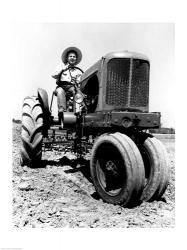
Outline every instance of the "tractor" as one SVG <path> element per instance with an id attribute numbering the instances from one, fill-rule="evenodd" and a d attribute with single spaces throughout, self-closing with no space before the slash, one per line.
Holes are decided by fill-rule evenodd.
<path id="1" fill-rule="evenodd" d="M 110 52 L 104 56 L 84 72 L 81 77 L 80 85 L 73 100 L 70 99 L 71 108 L 64 113 L 63 128 L 58 117 L 54 117 L 51 110 L 54 94 L 52 95 L 50 108 L 47 93 L 44 89 L 38 88 L 36 96 L 29 96 L 24 99 L 22 113 L 22 125 L 21 134 L 22 144 L 20 153 L 22 165 L 32 166 L 36 166 L 40 164 L 42 157 L 42 150 L 46 147 L 58 144 L 62 151 L 69 147 L 79 158 L 84 157 L 89 151 L 90 157 L 90 173 L 93 184 L 100 198 L 108 203 L 122 205 L 127 207 L 139 201 L 148 201 L 159 200 L 166 190 L 169 180 L 169 165 L 167 153 L 163 144 L 151 134 L 149 133 L 149 129 L 155 129 L 160 127 L 161 116 L 160 112 L 149 112 L 149 84 L 150 62 L 146 55 L 138 53 L 126 51 Z"/>

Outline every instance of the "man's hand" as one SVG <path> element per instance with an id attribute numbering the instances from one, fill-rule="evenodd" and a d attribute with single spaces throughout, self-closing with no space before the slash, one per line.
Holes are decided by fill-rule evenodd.
<path id="1" fill-rule="evenodd" d="M 71 79 L 71 83 L 75 85 L 77 82 L 75 77 L 72 77 Z"/>

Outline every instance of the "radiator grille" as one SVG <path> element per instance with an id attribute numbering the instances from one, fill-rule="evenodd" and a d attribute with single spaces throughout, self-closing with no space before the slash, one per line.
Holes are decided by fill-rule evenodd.
<path id="1" fill-rule="evenodd" d="M 145 61 L 137 60 L 133 60 L 132 75 L 131 87 L 130 106 L 135 107 L 144 107 L 148 105 L 149 81 L 149 67 L 147 62 Z"/>
<path id="2" fill-rule="evenodd" d="M 109 62 L 108 67 L 107 83 L 106 94 L 106 103 L 110 105 L 115 105 L 119 106 L 128 104 L 127 103 L 128 91 L 129 80 L 130 64 L 130 60 L 128 59 L 113 59 Z"/>
<path id="3" fill-rule="evenodd" d="M 148 104 L 149 82 L 149 66 L 148 62 L 141 60 L 137 59 L 133 59 L 132 67 L 130 67 L 130 59 L 128 58 L 122 59 L 111 59 L 108 64 L 107 76 L 106 97 L 106 103 L 109 105 L 121 106 L 126 107 L 146 107 Z M 131 75 L 130 74 L 130 69 L 132 69 Z M 129 82 L 130 80 L 131 78 L 131 82 Z"/>

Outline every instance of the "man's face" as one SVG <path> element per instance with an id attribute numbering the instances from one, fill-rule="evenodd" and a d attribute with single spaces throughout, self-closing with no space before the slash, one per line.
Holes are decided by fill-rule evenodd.
<path id="1" fill-rule="evenodd" d="M 70 52 L 67 57 L 67 60 L 69 64 L 73 66 L 74 65 L 76 64 L 77 58 L 76 54 L 74 52 Z"/>

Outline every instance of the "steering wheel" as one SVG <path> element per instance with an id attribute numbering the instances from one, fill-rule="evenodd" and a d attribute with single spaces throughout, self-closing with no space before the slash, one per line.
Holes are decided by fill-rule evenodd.
<path id="1" fill-rule="evenodd" d="M 71 66 L 66 69 L 74 68 L 79 70 L 83 73 L 85 72 L 80 68 L 76 66 Z"/>

